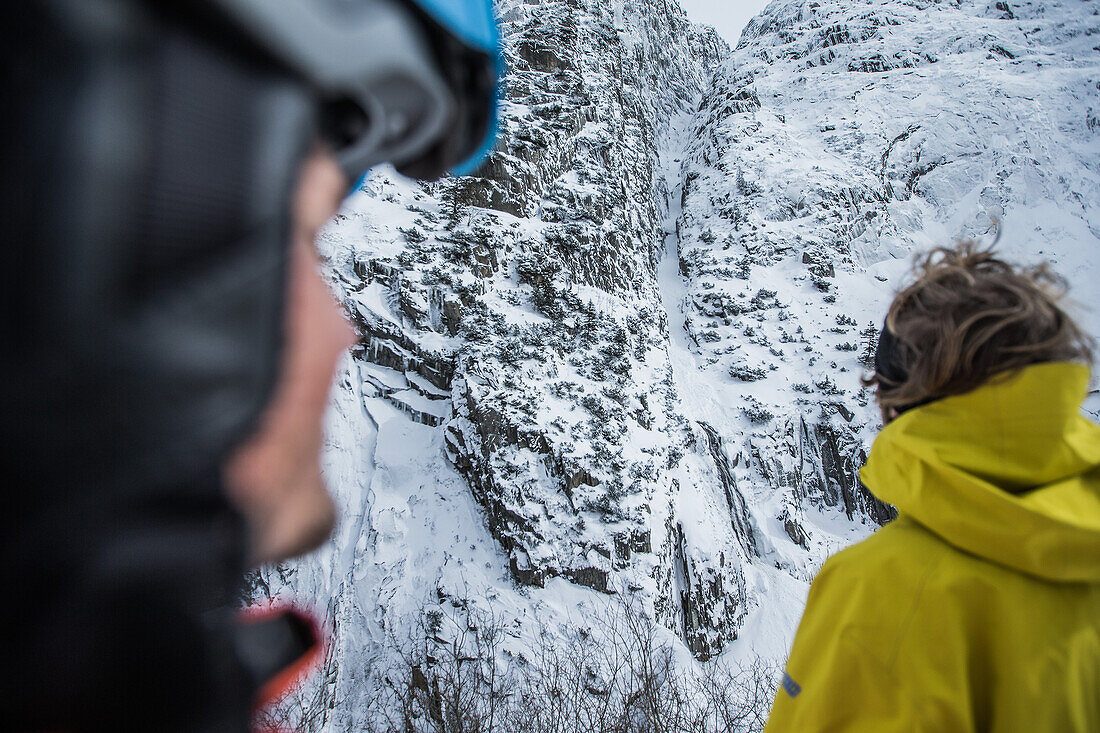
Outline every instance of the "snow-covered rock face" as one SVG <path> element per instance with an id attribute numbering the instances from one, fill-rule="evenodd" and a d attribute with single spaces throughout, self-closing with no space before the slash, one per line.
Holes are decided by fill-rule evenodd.
<path id="1" fill-rule="evenodd" d="M 858 382 L 889 298 L 904 276 L 911 252 L 961 236 L 986 236 L 994 217 L 1002 222 L 1004 252 L 1016 259 L 1051 258 L 1094 311 L 1084 322 L 1098 332 L 1095 253 L 1100 235 L 1099 20 L 1092 2 L 1017 3 L 854 0 L 777 0 L 752 22 L 733 53 L 712 33 L 690 25 L 670 0 L 513 0 L 501 3 L 509 65 L 501 146 L 478 176 L 422 185 L 381 171 L 368 180 L 323 237 L 322 249 L 362 336 L 341 377 L 331 416 L 326 468 L 344 517 L 332 544 L 299 564 L 265 571 L 255 579 L 267 591 L 325 603 L 337 630 L 328 693 L 351 717 L 373 650 L 406 633 L 404 618 L 426 599 L 485 598 L 515 622 L 519 639 L 534 617 L 566 619 L 612 595 L 636 597 L 695 654 L 784 655 L 810 578 L 825 555 L 868 533 L 891 514 L 860 487 L 856 475 L 879 423 L 873 400 Z"/>
<path id="2" fill-rule="evenodd" d="M 469 242 L 475 262 L 452 256 L 449 277 L 461 278 L 472 272 L 476 285 L 463 301 L 452 419 L 447 428 L 448 446 L 507 554 L 515 580 L 538 587 L 555 575 L 601 591 L 612 590 L 611 571 L 628 567 L 637 552 L 651 552 L 648 504 L 669 460 L 668 424 L 674 400 L 665 392 L 664 324 L 657 303 L 655 268 L 660 242 L 654 171 L 659 139 L 669 115 L 701 91 L 721 51 L 716 37 L 686 24 L 677 6 L 666 3 L 546 3 L 514 7 L 504 12 L 511 70 L 506 87 L 509 100 L 502 147 L 479 177 L 444 184 L 441 196 L 451 205 L 432 233 L 434 240 Z M 494 214 L 479 205 L 515 215 Z"/>
<path id="3" fill-rule="evenodd" d="M 607 3 L 554 0 L 501 4 L 508 64 L 500 148 L 477 175 L 424 186 L 383 172 L 371 177 L 324 236 L 322 246 L 362 337 L 338 394 L 329 474 L 345 510 L 335 547 L 298 566 L 292 584 L 301 596 L 338 597 L 331 614 L 340 618 L 355 604 L 361 626 L 401 622 L 401 614 L 420 601 L 513 584 L 538 588 L 566 583 L 603 594 L 645 593 L 648 607 L 704 656 L 736 635 L 737 621 L 745 612 L 746 508 L 732 516 L 703 432 L 680 415 L 668 359 L 666 320 L 656 276 L 664 240 L 666 196 L 659 158 L 671 118 L 695 104 L 728 47 L 710 30 L 692 26 L 675 3 L 664 0 Z M 697 493 L 697 478 L 684 471 L 685 455 L 703 466 L 718 514 L 676 506 Z M 440 496 L 485 517 L 472 525 L 421 510 Z M 468 490 L 464 498 L 447 491 L 460 476 Z M 415 445 L 385 439 L 398 428 Z M 702 537 L 693 526 L 716 524 Z M 418 578 L 402 578 L 415 564 Z"/>
<path id="4" fill-rule="evenodd" d="M 769 485 L 782 506 L 778 515 L 792 541 L 808 536 L 802 515 L 806 503 L 843 507 L 849 516 L 865 515 L 883 521 L 889 512 L 859 489 L 856 473 L 879 421 L 873 400 L 859 384 L 891 295 L 901 285 L 913 252 L 961 238 L 992 239 L 999 227 L 1004 255 L 1023 262 L 1047 258 L 1070 279 L 1075 297 L 1093 307 L 1081 315 L 1091 333 L 1097 333 L 1096 257 L 1100 234 L 1100 128 L 1095 121 L 1100 93 L 1100 22 L 1094 2 L 958 2 L 855 0 L 777 0 L 751 22 L 698 110 L 683 168 L 682 212 L 678 219 L 680 271 L 688 281 L 687 333 L 706 373 L 733 381 L 721 394 L 741 401 L 746 431 L 739 443 L 745 483 Z"/>

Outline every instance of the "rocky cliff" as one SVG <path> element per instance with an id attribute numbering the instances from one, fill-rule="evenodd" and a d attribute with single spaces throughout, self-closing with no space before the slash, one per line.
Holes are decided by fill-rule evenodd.
<path id="1" fill-rule="evenodd" d="M 651 588 L 664 623 L 681 631 L 700 655 L 710 654 L 735 635 L 737 618 L 745 612 L 743 558 L 694 546 L 672 505 L 682 492 L 672 470 L 697 438 L 679 412 L 669 373 L 666 322 L 655 277 L 663 239 L 658 154 L 672 117 L 697 100 L 727 47 L 710 31 L 691 26 L 673 2 L 586 3 L 561 1 L 503 6 L 509 68 L 501 147 L 476 176 L 421 187 L 378 177 L 367 185 L 374 200 L 359 214 L 395 241 L 377 249 L 345 233 L 333 258 L 364 338 L 359 355 L 369 394 L 380 394 L 419 423 L 441 427 L 449 459 L 465 479 L 507 561 L 512 581 L 539 588 L 555 577 L 608 594 L 630 586 Z M 730 551 L 748 545 L 733 536 Z"/>
<path id="2" fill-rule="evenodd" d="M 382 170 L 365 181 L 320 243 L 362 338 L 344 368 L 330 418 L 327 472 L 344 514 L 333 544 L 302 562 L 257 573 L 255 592 L 321 602 L 337 631 L 325 689 L 349 722 L 376 651 L 408 631 L 407 614 L 422 605 L 481 599 L 513 622 L 518 646 L 533 623 L 584 624 L 584 614 L 615 597 L 636 599 L 699 660 L 725 653 L 783 656 L 801 609 L 807 582 L 825 556 L 889 520 L 892 512 L 861 488 L 857 474 L 878 425 L 877 411 L 859 381 L 892 290 L 901 283 L 912 251 L 961 236 L 1003 235 L 1003 247 L 1016 258 L 1049 257 L 1077 286 L 1077 298 L 1100 307 L 1091 282 L 1100 229 L 1099 19 L 1094 4 L 1078 0 L 1022 3 L 842 0 L 777 0 L 752 22 L 733 51 L 667 0 L 511 0 L 500 3 L 508 68 L 501 145 L 478 175 L 423 185 Z"/>
<path id="3" fill-rule="evenodd" d="M 812 534 L 802 517 L 806 504 L 843 508 L 846 516 L 886 521 L 892 512 L 860 489 L 856 474 L 878 421 L 857 376 L 866 369 L 889 296 L 901 284 L 911 252 L 960 238 L 1001 239 L 1000 247 L 1013 259 L 1048 258 L 1076 284 L 1076 297 L 1096 302 L 1088 279 L 1097 245 L 1100 198 L 1096 114 L 1100 86 L 1097 7 L 1085 2 L 784 1 L 778 0 L 752 21 L 702 102 L 689 134 L 677 228 L 680 271 L 688 284 L 685 328 L 705 371 L 735 382 L 744 417 L 739 450 L 745 479 L 782 497 L 780 518 L 789 537 L 802 545 Z M 1094 312 L 1081 314 L 1097 332 Z"/>

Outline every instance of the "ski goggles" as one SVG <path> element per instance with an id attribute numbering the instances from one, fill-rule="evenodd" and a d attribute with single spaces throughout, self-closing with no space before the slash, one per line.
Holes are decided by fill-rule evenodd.
<path id="1" fill-rule="evenodd" d="M 499 33 L 490 0 L 213 0 L 238 25 L 309 87 L 316 101 L 320 134 L 331 147 L 349 180 L 360 181 L 372 166 L 389 162 L 408 176 L 429 179 L 448 173 L 463 175 L 473 172 L 490 152 L 496 136 L 499 102 L 498 83 L 502 73 Z"/>

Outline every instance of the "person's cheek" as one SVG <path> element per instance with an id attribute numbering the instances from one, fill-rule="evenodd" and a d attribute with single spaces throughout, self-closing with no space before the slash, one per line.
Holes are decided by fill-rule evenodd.
<path id="1" fill-rule="evenodd" d="M 321 352 L 328 355 L 328 368 L 331 382 L 332 372 L 340 356 L 356 342 L 356 334 L 343 309 L 338 303 L 321 274 L 320 264 L 314 255 L 314 269 L 318 291 L 318 329 L 323 339 Z"/>
<path id="2" fill-rule="evenodd" d="M 302 321 L 299 326 L 304 344 L 302 352 L 309 360 L 304 379 L 311 387 L 310 401 L 313 413 L 322 412 L 327 403 L 337 363 L 343 352 L 355 343 L 356 336 L 342 309 L 337 303 L 323 277 L 316 255 L 310 252 L 308 266 L 308 281 L 305 285 L 306 307 L 302 309 Z"/>
<path id="3" fill-rule="evenodd" d="M 339 357 L 356 338 L 324 279 L 313 243 L 319 227 L 335 213 L 347 185 L 331 156 L 320 153 L 311 157 L 304 166 L 294 204 L 295 224 L 289 254 L 286 295 L 285 336 L 279 382 L 255 433 L 229 458 L 224 468 L 228 494 L 250 521 L 253 561 L 272 561 L 306 552 L 324 540 L 334 524 L 334 506 L 321 477 L 320 462 L 323 439 L 323 421 Z"/>

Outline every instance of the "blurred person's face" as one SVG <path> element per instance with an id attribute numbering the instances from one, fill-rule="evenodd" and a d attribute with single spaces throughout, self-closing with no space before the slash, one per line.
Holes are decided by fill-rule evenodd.
<path id="1" fill-rule="evenodd" d="M 321 275 L 314 242 L 317 232 L 337 210 L 348 186 L 332 155 L 317 151 L 304 163 L 293 203 L 293 240 L 290 247 L 285 340 L 279 380 L 270 403 L 253 436 L 236 451 L 224 468 L 228 493 L 249 523 L 251 559 L 257 563 L 279 560 L 311 550 L 327 539 L 335 522 L 335 510 L 321 475 L 322 424 L 337 359 L 354 342 L 354 334 Z"/>

